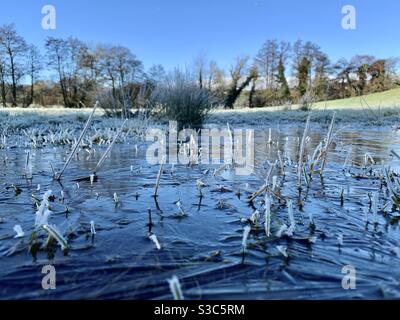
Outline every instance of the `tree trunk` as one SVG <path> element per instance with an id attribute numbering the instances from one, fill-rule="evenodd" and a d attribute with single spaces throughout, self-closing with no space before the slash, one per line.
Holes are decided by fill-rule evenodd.
<path id="1" fill-rule="evenodd" d="M 0 65 L 0 94 L 2 101 L 2 103 L 3 107 L 7 107 L 7 102 L 6 100 L 7 96 L 6 89 L 6 85 L 4 77 L 4 70 L 2 65 Z"/>
<path id="2" fill-rule="evenodd" d="M 6 86 L 4 80 L 2 80 L 1 83 L 1 95 L 3 107 L 7 108 L 6 95 L 7 97 L 6 90 Z"/>
<path id="3" fill-rule="evenodd" d="M 254 98 L 256 83 L 255 79 L 254 78 L 252 84 L 249 94 L 249 108 L 253 108 L 254 106 L 253 101 L 254 103 Z"/>
<path id="4" fill-rule="evenodd" d="M 247 87 L 251 81 L 254 77 L 254 75 L 249 75 L 243 83 L 242 85 L 237 88 L 237 84 L 235 83 L 230 89 L 226 98 L 224 108 L 228 109 L 232 109 L 234 108 L 234 104 L 241 93 L 245 87 Z"/>
<path id="5" fill-rule="evenodd" d="M 33 103 L 34 99 L 34 79 L 32 74 L 31 81 L 30 92 L 30 96 L 29 100 L 27 104 L 28 107 Z"/>
<path id="6" fill-rule="evenodd" d="M 16 78 L 16 74 L 14 58 L 12 54 L 13 53 L 9 51 L 10 61 L 11 70 L 12 86 L 11 90 L 12 96 L 12 106 L 15 107 L 17 106 L 17 89 Z"/>
<path id="7" fill-rule="evenodd" d="M 65 107 L 69 107 L 67 94 L 64 81 L 63 73 L 61 69 L 61 58 L 58 54 L 57 59 L 57 69 L 59 77 L 60 87 L 63 99 L 64 105 Z"/>

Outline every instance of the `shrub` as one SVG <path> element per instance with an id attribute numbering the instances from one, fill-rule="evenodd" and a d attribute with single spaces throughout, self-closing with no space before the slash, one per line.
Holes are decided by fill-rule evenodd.
<path id="1" fill-rule="evenodd" d="M 263 89 L 265 90 L 260 90 L 256 91 L 256 92 L 253 99 L 253 107 L 257 108 L 266 107 L 279 106 L 288 104 L 292 103 L 290 98 L 285 98 L 280 97 L 280 94 L 278 90 L 272 89 Z"/>
<path id="2" fill-rule="evenodd" d="M 114 117 L 131 118 L 136 116 L 140 112 L 141 112 L 147 101 L 153 88 L 149 84 L 145 83 L 143 84 L 129 84 L 122 88 L 118 88 L 114 90 L 111 89 L 105 90 L 97 95 L 97 100 L 99 101 L 100 107 L 104 110 L 106 117 Z"/>
<path id="3" fill-rule="evenodd" d="M 200 87 L 186 75 L 176 71 L 172 81 L 169 81 L 155 89 L 150 100 L 150 106 L 152 113 L 162 119 L 173 120 L 177 121 L 180 126 L 190 126 L 194 127 L 199 126 L 206 120 L 215 104 L 215 99 L 212 93 L 207 89 Z"/>
<path id="4" fill-rule="evenodd" d="M 308 91 L 300 98 L 299 102 L 300 106 L 300 110 L 305 111 L 310 111 L 312 108 L 316 100 L 316 98 L 313 92 L 309 91 Z"/>

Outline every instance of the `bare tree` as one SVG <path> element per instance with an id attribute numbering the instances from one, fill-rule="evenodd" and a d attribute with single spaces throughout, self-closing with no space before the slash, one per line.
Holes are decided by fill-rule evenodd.
<path id="1" fill-rule="evenodd" d="M 315 53 L 314 70 L 314 75 L 313 83 L 314 93 L 316 97 L 322 99 L 326 99 L 329 91 L 329 74 L 331 71 L 331 66 L 329 58 L 327 55 L 319 51 Z"/>
<path id="2" fill-rule="evenodd" d="M 7 75 L 6 74 L 7 70 L 6 69 L 6 65 L 5 58 L 2 56 L 0 51 L 0 92 L 1 102 L 3 106 L 3 107 L 7 107 L 7 92 L 6 79 Z"/>
<path id="3" fill-rule="evenodd" d="M 143 64 L 129 49 L 121 46 L 117 46 L 102 45 L 98 49 L 101 72 L 106 84 L 111 90 L 111 98 L 113 106 L 113 113 L 117 109 L 121 110 L 121 117 L 130 117 L 130 109 L 137 103 L 139 98 L 144 95 L 147 95 L 147 89 L 142 86 L 140 82 L 146 79 L 143 69 Z"/>
<path id="4" fill-rule="evenodd" d="M 126 84 L 126 81 L 134 81 L 138 79 L 142 75 L 143 69 L 142 62 L 127 48 L 120 46 L 116 46 L 114 50 L 115 65 L 121 88 Z"/>
<path id="5" fill-rule="evenodd" d="M 293 44 L 292 49 L 292 72 L 294 76 L 297 76 L 297 71 L 302 59 L 304 56 L 304 48 L 303 41 L 299 39 Z"/>
<path id="6" fill-rule="evenodd" d="M 30 106 L 34 101 L 34 84 L 37 79 L 38 79 L 39 73 L 42 68 L 42 62 L 41 64 L 42 59 L 41 55 L 37 47 L 33 45 L 29 45 L 27 67 L 29 73 L 30 81 L 30 88 L 28 98 L 26 102 L 26 106 Z"/>
<path id="7" fill-rule="evenodd" d="M 11 106 L 17 106 L 18 101 L 17 92 L 17 88 L 20 80 L 23 76 L 23 60 L 25 56 L 27 49 L 27 45 L 25 41 L 22 37 L 18 35 L 13 24 L 5 25 L 0 28 L 0 50 L 5 54 L 7 58 L 6 62 L 9 68 L 9 74 L 11 78 Z"/>
<path id="8" fill-rule="evenodd" d="M 68 46 L 66 41 L 62 39 L 58 38 L 48 37 L 45 46 L 47 50 L 47 54 L 49 61 L 50 65 L 54 67 L 57 73 L 62 96 L 63 98 L 64 106 L 69 107 L 70 105 L 67 92 L 67 86 L 65 72 L 65 61 L 67 60 L 68 50 Z"/>
<path id="9" fill-rule="evenodd" d="M 207 60 L 205 56 L 203 55 L 199 55 L 195 60 L 193 64 L 194 71 L 197 78 L 197 81 L 200 89 L 202 89 L 204 86 L 204 79 L 206 76 L 206 66 Z"/>
<path id="10" fill-rule="evenodd" d="M 49 37 L 46 42 L 47 55 L 50 63 L 56 72 L 65 107 L 75 107 L 88 104 L 86 103 L 91 101 L 91 96 L 95 95 L 96 87 L 96 82 L 100 75 L 100 64 L 97 56 L 95 52 L 89 48 L 87 44 L 75 38 L 62 39 Z"/>
<path id="11" fill-rule="evenodd" d="M 166 78 L 166 74 L 165 70 L 163 66 L 159 64 L 156 64 L 149 68 L 149 69 L 147 72 L 147 80 L 156 85 L 163 82 Z"/>
<path id="12" fill-rule="evenodd" d="M 275 76 L 279 62 L 279 42 L 275 39 L 267 40 L 263 45 L 261 49 L 258 53 L 255 59 L 257 65 L 261 73 L 265 80 L 265 85 L 267 89 L 275 87 Z"/>
<path id="13" fill-rule="evenodd" d="M 212 91 L 216 84 L 215 82 L 217 77 L 217 73 L 221 73 L 216 62 L 212 60 L 208 60 L 205 55 L 200 55 L 196 57 L 193 63 L 193 67 L 194 75 L 198 84 L 200 88 L 206 88 L 211 91 Z"/>
<path id="14" fill-rule="evenodd" d="M 143 74 L 143 66 L 141 61 L 127 48 L 120 46 L 101 45 L 98 49 L 101 71 L 104 78 L 111 86 L 114 93 L 116 96 L 117 88 L 122 88 L 129 81 L 134 81 L 140 78 Z"/>
<path id="15" fill-rule="evenodd" d="M 207 82 L 207 89 L 211 91 L 216 83 L 216 81 L 218 74 L 222 72 L 215 61 L 211 60 L 209 63 L 208 73 Z"/>

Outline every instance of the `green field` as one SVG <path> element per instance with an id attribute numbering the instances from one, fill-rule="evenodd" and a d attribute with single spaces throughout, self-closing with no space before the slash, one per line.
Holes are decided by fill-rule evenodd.
<path id="1" fill-rule="evenodd" d="M 357 108 L 380 107 L 400 107 L 400 88 L 396 88 L 398 89 L 394 89 L 382 92 L 376 93 L 371 94 L 360 97 L 354 97 L 345 99 L 341 99 L 323 102 L 316 103 L 316 107 L 321 108 L 321 107 L 334 108 Z"/>
<path id="2" fill-rule="evenodd" d="M 400 117 L 400 88 L 372 94 L 359 97 L 348 98 L 315 103 L 311 108 L 312 120 L 316 122 L 328 122 L 334 111 L 336 111 L 336 119 L 341 122 L 346 123 L 359 123 L 375 125 L 381 125 L 398 124 Z M 298 105 L 293 105 L 289 110 L 282 106 L 258 108 L 251 109 L 247 108 L 243 108 L 232 110 L 223 110 L 219 109 L 215 111 L 210 120 L 212 122 L 225 122 L 240 124 L 250 124 L 255 125 L 268 123 L 272 121 L 279 122 L 288 122 L 305 121 L 310 112 L 300 110 Z"/>

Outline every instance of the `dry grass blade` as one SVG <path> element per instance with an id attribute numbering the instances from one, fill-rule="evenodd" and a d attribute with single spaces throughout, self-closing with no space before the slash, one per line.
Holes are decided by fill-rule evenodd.
<path id="1" fill-rule="evenodd" d="M 163 170 L 163 168 L 165 160 L 165 156 L 164 155 L 161 161 L 159 170 L 156 181 L 155 188 L 153 195 L 155 197 L 157 197 L 157 193 L 159 186 L 160 180 Z"/>
<path id="2" fill-rule="evenodd" d="M 297 177 L 298 181 L 298 188 L 301 189 L 301 179 L 303 164 L 304 151 L 306 142 L 306 139 L 308 131 L 310 120 L 310 114 L 307 118 L 307 119 L 300 146 L 299 160 L 298 165 Z"/>
<path id="3" fill-rule="evenodd" d="M 30 156 L 30 152 L 28 151 L 26 155 L 25 167 L 24 176 L 27 178 L 29 178 L 29 164 Z"/>
<path id="4" fill-rule="evenodd" d="M 99 103 L 97 101 L 94 106 L 92 111 L 87 121 L 83 130 L 67 160 L 64 165 L 64 166 L 61 171 L 56 177 L 57 180 L 60 180 L 64 172 L 67 168 L 72 158 L 76 152 L 93 118 L 95 112 Z"/>
<path id="5" fill-rule="evenodd" d="M 69 249 L 69 246 L 66 239 L 63 236 L 56 226 L 52 225 L 42 225 L 42 228 L 49 233 L 50 236 L 57 240 L 57 241 L 63 250 Z"/>
<path id="6" fill-rule="evenodd" d="M 268 187 L 269 186 L 265 184 L 265 185 L 262 186 L 259 190 L 255 192 L 248 198 L 247 202 L 251 202 L 256 198 L 262 194 L 267 191 Z"/>
<path id="7" fill-rule="evenodd" d="M 321 168 L 321 175 L 323 172 L 326 164 L 328 151 L 329 147 L 332 142 L 332 136 L 334 122 L 335 120 L 336 112 L 334 112 L 332 118 L 328 132 L 325 145 L 324 147 L 324 151 Z"/>
<path id="8" fill-rule="evenodd" d="M 174 300 L 184 300 L 184 296 L 182 292 L 181 285 L 179 279 L 176 275 L 173 275 L 171 279 L 167 279 L 172 295 L 173 293 Z"/>
<path id="9" fill-rule="evenodd" d="M 123 129 L 128 119 L 125 119 L 123 123 L 115 136 L 112 142 L 109 146 L 106 151 L 101 158 L 93 171 L 95 173 L 97 173 L 101 166 L 105 160 L 110 151 L 122 132 Z"/>

